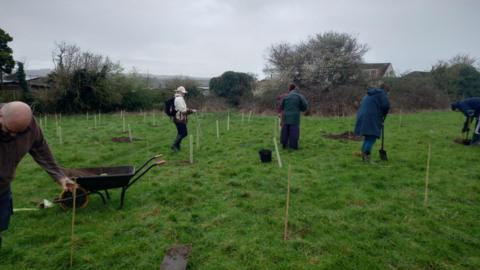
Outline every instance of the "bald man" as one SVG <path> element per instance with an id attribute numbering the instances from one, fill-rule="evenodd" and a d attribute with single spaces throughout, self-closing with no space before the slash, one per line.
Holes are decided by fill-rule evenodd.
<path id="1" fill-rule="evenodd" d="M 10 217 L 13 212 L 13 208 L 11 192 L 11 183 L 14 177 L 16 168 L 19 163 L 28 152 L 34 159 L 63 189 L 72 191 L 76 186 L 74 182 L 65 176 L 53 157 L 48 145 L 44 138 L 41 130 L 32 116 L 32 112 L 29 106 L 22 102 L 15 101 L 10 103 L 0 104 L 0 233 L 8 228 Z M 2 239 L 0 235 L 0 248 Z"/>

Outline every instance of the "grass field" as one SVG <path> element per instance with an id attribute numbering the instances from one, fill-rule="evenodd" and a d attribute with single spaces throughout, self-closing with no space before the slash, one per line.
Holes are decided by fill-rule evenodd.
<path id="1" fill-rule="evenodd" d="M 128 136 L 122 132 L 122 120 L 118 114 L 102 115 L 98 128 L 93 130 L 94 122 L 91 114 L 88 122 L 85 115 L 62 117 L 61 121 L 63 145 L 57 136 L 54 117 L 49 115 L 45 133 L 58 161 L 65 167 L 91 167 L 125 165 L 139 166 L 149 157 L 160 152 L 169 163 L 153 169 L 127 191 L 124 209 L 118 211 L 119 191 L 114 189 L 111 201 L 104 205 L 99 197 L 94 195 L 87 207 L 76 212 L 74 269 L 158 269 L 166 248 L 175 243 L 192 244 L 189 269 L 480 269 L 480 196 L 479 149 L 453 143 L 460 135 L 463 118 L 458 112 L 430 112 L 388 117 L 386 124 L 386 147 L 390 162 L 380 162 L 378 156 L 379 142 L 374 147 L 374 164 L 365 164 L 352 154 L 360 148 L 360 142 L 327 139 L 323 135 L 353 130 L 354 118 L 329 118 L 307 117 L 302 118 L 300 151 L 280 150 L 284 166 L 280 170 L 274 157 L 272 164 L 259 163 L 258 149 L 273 148 L 274 116 L 253 116 L 250 122 L 237 114 L 231 114 L 230 131 L 226 130 L 227 114 L 206 114 L 190 120 L 189 133 L 196 136 L 196 126 L 200 128 L 199 145 L 194 144 L 194 165 L 183 162 L 189 159 L 188 138 L 184 139 L 182 152 L 172 153 L 169 147 L 176 133 L 172 124 L 157 111 L 156 126 L 152 126 L 152 116 L 128 115 L 126 121 L 131 126 L 134 137 L 143 139 L 128 143 L 113 143 L 111 137 Z M 70 254 L 71 212 L 57 207 L 34 212 L 18 212 L 13 217 L 10 228 L 4 235 L 3 247 L 0 251 L 0 269 L 68 269 Z M 27 156 L 19 166 L 13 186 L 15 208 L 32 207 L 43 198 L 53 199 L 61 190 L 31 158 Z M 287 170 L 289 163 L 292 168 L 289 220 L 289 240 L 283 241 L 284 218 L 287 183 Z M 423 206 L 428 142 L 432 145 L 428 207 Z M 220 122 L 220 139 L 216 138 L 215 120 Z"/>

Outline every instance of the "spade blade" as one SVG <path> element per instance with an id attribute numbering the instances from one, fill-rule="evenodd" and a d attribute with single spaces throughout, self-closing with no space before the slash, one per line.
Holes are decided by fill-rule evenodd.
<path id="1" fill-rule="evenodd" d="M 380 159 L 384 161 L 388 161 L 387 153 L 384 149 L 380 149 L 379 151 Z"/>

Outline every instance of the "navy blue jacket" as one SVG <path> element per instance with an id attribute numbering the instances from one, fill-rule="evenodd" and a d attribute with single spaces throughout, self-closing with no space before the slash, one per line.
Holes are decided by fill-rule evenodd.
<path id="1" fill-rule="evenodd" d="M 480 114 L 480 98 L 478 97 L 472 97 L 452 104 L 451 107 L 454 110 L 458 109 L 459 110 L 467 117 L 476 117 L 478 118 Z"/>
<path id="2" fill-rule="evenodd" d="M 383 89 L 369 89 L 366 96 L 362 100 L 360 107 L 357 113 L 357 117 L 355 127 L 355 134 L 363 136 L 368 135 L 373 136 L 380 137 L 381 131 L 383 124 L 384 119 L 388 113 L 390 108 L 390 104 L 387 96 Z"/>

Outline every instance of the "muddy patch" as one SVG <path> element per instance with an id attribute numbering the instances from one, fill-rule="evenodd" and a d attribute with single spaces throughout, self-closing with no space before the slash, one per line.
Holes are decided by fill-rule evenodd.
<path id="1" fill-rule="evenodd" d="M 345 131 L 345 132 L 338 134 L 327 134 L 323 136 L 330 139 L 345 140 L 362 141 L 364 137 L 355 135 L 353 132 L 349 131 Z"/>
<path id="2" fill-rule="evenodd" d="M 188 259 L 189 259 L 189 255 L 192 249 L 192 245 L 181 245 L 177 244 L 172 246 L 167 249 L 161 265 L 159 270 L 182 270 L 187 269 Z"/>
<path id="3" fill-rule="evenodd" d="M 454 139 L 454 142 L 458 144 L 466 145 L 470 145 L 471 141 L 470 139 L 469 139 L 458 138 Z"/>
<path id="4" fill-rule="evenodd" d="M 114 142 L 124 142 L 129 143 L 133 141 L 128 137 L 113 137 L 111 140 Z"/>
<path id="5" fill-rule="evenodd" d="M 186 166 L 191 165 L 192 165 L 189 160 L 179 160 L 177 164 Z"/>

